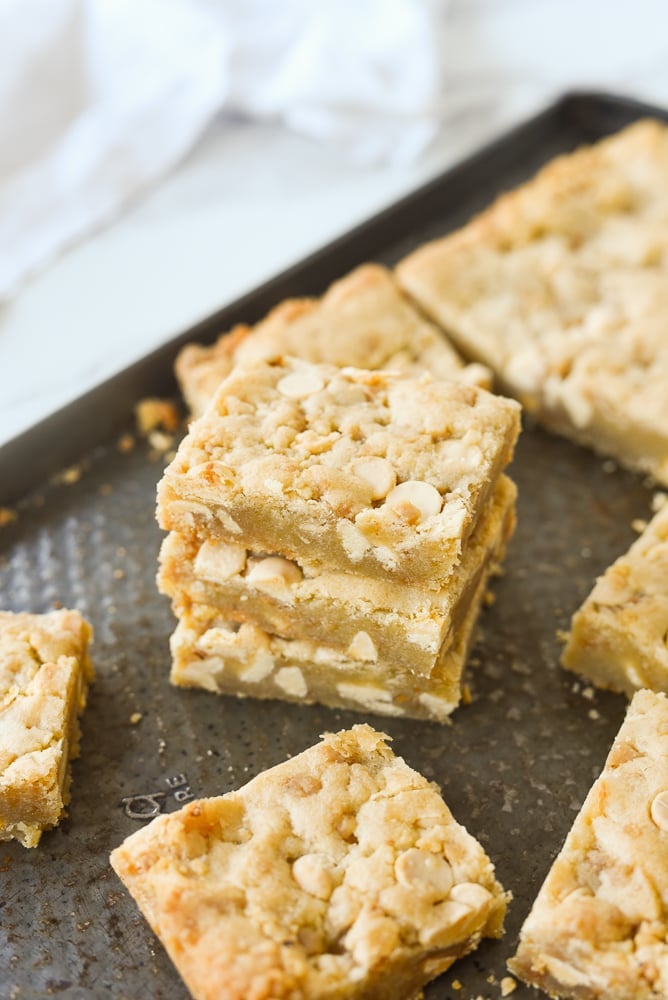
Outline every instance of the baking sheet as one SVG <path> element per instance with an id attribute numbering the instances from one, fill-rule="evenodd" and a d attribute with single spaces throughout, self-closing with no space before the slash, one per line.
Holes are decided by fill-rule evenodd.
<path id="1" fill-rule="evenodd" d="M 165 460 L 139 438 L 131 450 L 118 447 L 119 434 L 134 433 L 128 404 L 125 425 L 114 412 L 108 385 L 27 438 L 23 461 L 51 444 L 55 427 L 76 437 L 76 422 L 101 427 L 99 438 L 67 480 L 39 485 L 17 504 L 18 520 L 0 530 L 0 607 L 43 612 L 58 604 L 79 608 L 95 626 L 94 658 L 97 677 L 83 721 L 82 756 L 73 764 L 73 799 L 67 819 L 31 852 L 13 843 L 0 843 L 0 999 L 25 1000 L 44 997 L 184 998 L 188 996 L 166 955 L 109 866 L 108 853 L 157 810 L 172 811 L 191 796 L 216 795 L 239 786 L 255 774 L 314 743 L 322 732 L 350 726 L 362 715 L 272 702 L 238 701 L 169 687 L 168 637 L 174 624 L 167 600 L 157 595 L 154 579 L 161 534 L 154 521 L 154 494 Z M 589 690 L 558 666 L 561 645 L 557 637 L 600 573 L 635 537 L 631 521 L 651 516 L 652 486 L 589 452 L 528 426 L 522 435 L 511 471 L 519 487 L 518 526 L 501 578 L 493 585 L 497 601 L 483 613 L 468 675 L 474 701 L 456 712 L 450 725 L 377 717 L 369 720 L 392 736 L 396 752 L 441 786 L 453 814 L 481 841 L 496 864 L 498 877 L 514 896 L 501 942 L 488 941 L 425 990 L 428 1000 L 496 998 L 521 924 L 545 874 L 606 755 L 627 706 L 623 697 Z M 317 291 L 368 255 L 391 262 L 428 237 L 463 222 L 502 188 L 512 186 L 556 153 L 621 126 L 646 109 L 630 101 L 581 94 L 564 101 L 414 197 L 378 219 L 303 265 L 277 280 L 199 329 L 210 337 L 243 307 L 251 320 L 286 293 Z M 160 383 L 151 367 L 135 367 L 115 395 L 123 401 L 157 390 L 173 356 L 176 342 L 159 355 Z M 8 497 L 13 475 L 27 482 L 35 470 L 18 470 L 22 452 L 16 446 L 0 451 L 0 479 Z M 540 995 L 517 985 L 516 1000 Z M 65 445 L 56 457 L 73 457 Z"/>

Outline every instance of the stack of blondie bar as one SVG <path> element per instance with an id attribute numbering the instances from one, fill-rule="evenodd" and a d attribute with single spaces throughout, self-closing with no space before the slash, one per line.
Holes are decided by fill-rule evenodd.
<path id="1" fill-rule="evenodd" d="M 159 487 L 158 517 L 169 534 L 163 545 L 159 585 L 172 599 L 179 622 L 172 639 L 173 682 L 226 693 L 321 703 L 386 714 L 444 719 L 460 701 L 462 669 L 487 582 L 514 526 L 515 487 L 504 474 L 519 428 L 519 405 L 462 382 L 311 363 L 294 357 L 232 368 L 203 416 L 194 422 Z"/>

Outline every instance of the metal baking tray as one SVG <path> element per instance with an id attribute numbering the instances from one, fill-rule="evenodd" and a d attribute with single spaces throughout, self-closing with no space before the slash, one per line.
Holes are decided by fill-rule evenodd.
<path id="1" fill-rule="evenodd" d="M 254 322 L 285 296 L 321 293 L 330 282 L 367 258 L 391 263 L 428 238 L 461 225 L 502 190 L 521 182 L 551 157 L 616 130 L 643 114 L 668 117 L 667 111 L 606 94 L 571 93 L 415 193 L 172 342 L 0 449 L 0 503 L 14 503 L 18 519 L 0 530 L 0 608 L 41 612 L 60 604 L 79 608 L 94 624 L 96 680 L 83 721 L 82 755 L 73 765 L 73 799 L 67 819 L 34 850 L 0 842 L 0 998 L 186 998 L 186 992 L 165 953 L 107 863 L 109 852 L 157 810 L 172 811 L 191 796 L 220 795 L 317 741 L 320 733 L 353 725 L 361 715 L 278 702 L 240 701 L 170 687 L 168 637 L 174 624 L 167 601 L 157 594 L 154 580 L 160 535 L 154 519 L 154 493 L 164 463 L 141 438 L 130 451 L 118 449 L 119 435 L 133 433 L 132 405 L 144 395 L 176 393 L 170 369 L 177 349 L 189 339 L 209 340 L 238 321 Z M 492 606 L 484 610 L 468 676 L 474 699 L 455 713 L 450 725 L 376 717 L 369 720 L 392 736 L 395 750 L 441 787 L 454 815 L 486 846 L 504 886 L 514 893 L 503 940 L 486 942 L 425 990 L 428 1000 L 496 998 L 521 924 L 543 878 L 606 755 L 627 706 L 623 697 L 589 690 L 559 667 L 560 644 L 558 636 L 600 572 L 633 541 L 632 520 L 649 517 L 652 486 L 585 450 L 529 426 L 523 432 L 511 472 L 519 487 L 519 523 Z M 76 471 L 64 480 L 52 474 L 76 461 Z M 519 984 L 513 1000 L 538 996 Z"/>

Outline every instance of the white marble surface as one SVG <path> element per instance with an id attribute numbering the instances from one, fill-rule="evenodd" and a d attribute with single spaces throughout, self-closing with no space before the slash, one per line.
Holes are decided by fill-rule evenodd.
<path id="1" fill-rule="evenodd" d="M 452 47 L 447 95 L 450 111 L 439 139 L 421 161 L 401 168 L 356 166 L 339 153 L 272 126 L 219 120 L 174 174 L 109 227 L 68 251 L 24 287 L 0 315 L 0 444 L 149 351 L 415 187 L 487 139 L 570 87 L 589 86 L 633 94 L 668 106 L 668 7 L 653 0 L 639 0 L 629 20 L 629 4 L 545 0 L 458 0 L 451 12 Z M 583 26 L 597 38 L 595 47 L 578 31 L 564 30 L 564 21 Z M 661 24 L 647 20 L 659 14 Z"/>

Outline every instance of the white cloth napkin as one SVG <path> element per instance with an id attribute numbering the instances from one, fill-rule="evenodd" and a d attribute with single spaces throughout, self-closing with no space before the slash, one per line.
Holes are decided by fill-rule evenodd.
<path id="1" fill-rule="evenodd" d="M 419 155 L 438 129 L 438 105 L 442 87 L 441 39 L 446 0 L 63 0 L 0 0 L 0 299 L 8 297 L 22 281 L 58 251 L 109 220 L 185 155 L 215 115 L 220 111 L 282 122 L 360 161 L 402 162 Z"/>

